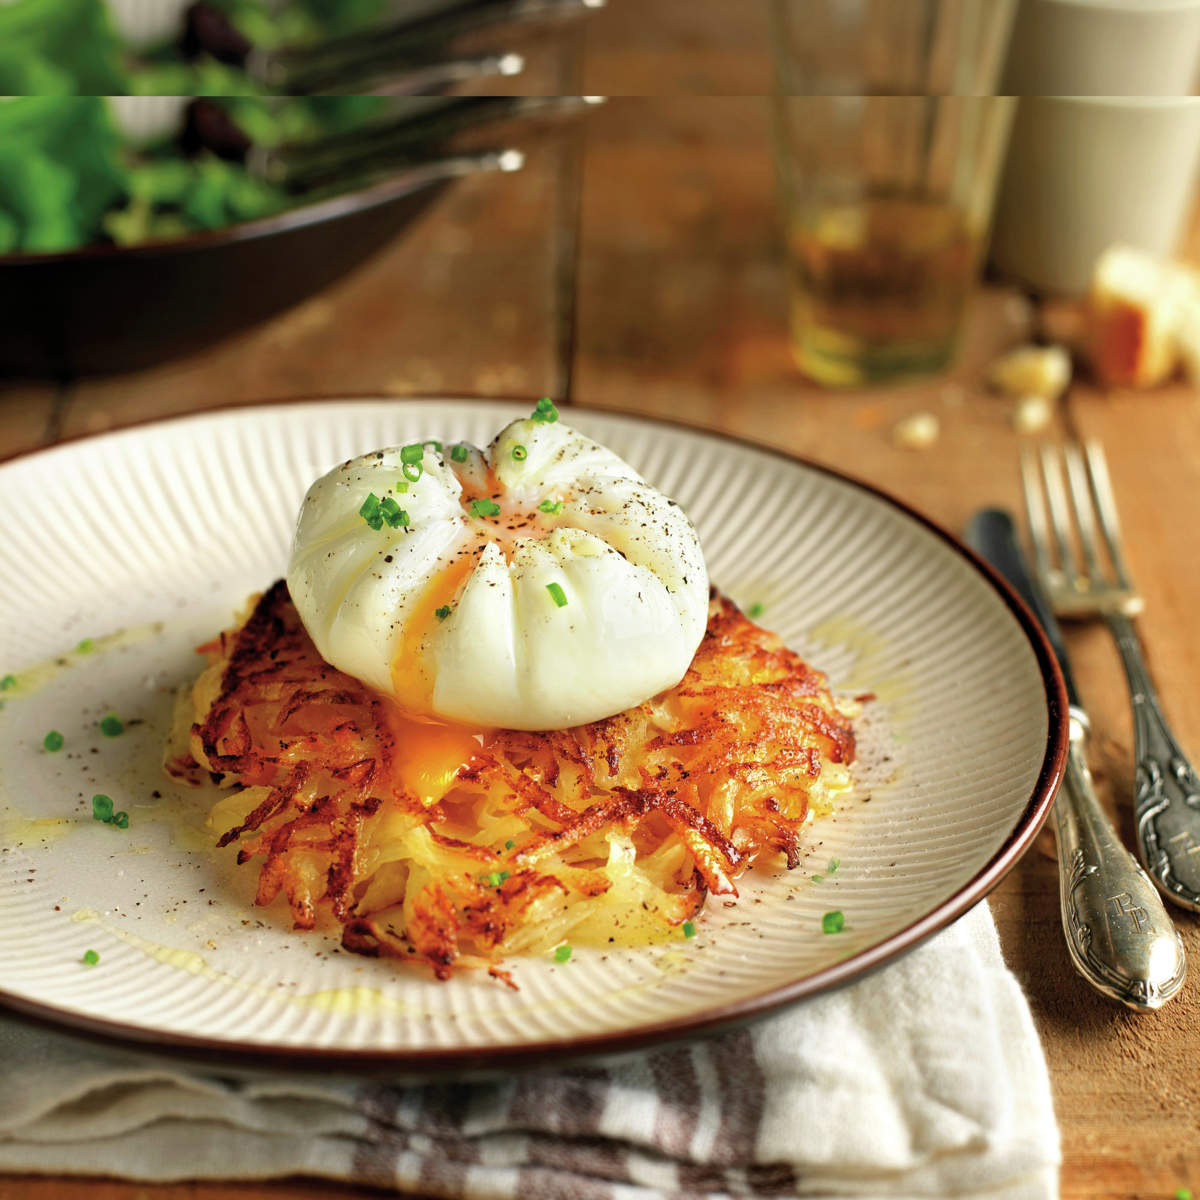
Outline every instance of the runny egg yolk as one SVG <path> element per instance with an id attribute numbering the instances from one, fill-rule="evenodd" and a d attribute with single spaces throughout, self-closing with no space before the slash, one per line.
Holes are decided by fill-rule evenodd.
<path id="1" fill-rule="evenodd" d="M 455 775 L 490 739 L 491 729 L 438 720 L 418 713 L 427 713 L 434 682 L 424 671 L 420 646 L 438 618 L 438 610 L 451 603 L 476 563 L 477 552 L 474 548 L 462 550 L 433 580 L 410 616 L 399 650 L 390 667 L 395 699 L 391 720 L 396 743 L 397 773 L 401 786 L 415 794 L 421 804 L 429 806 L 442 798 Z"/>
<path id="2" fill-rule="evenodd" d="M 473 548 L 463 548 L 432 580 L 414 607 L 407 621 L 399 648 L 390 669 L 394 697 L 401 711 L 412 714 L 428 713 L 435 680 L 428 678 L 422 653 L 423 645 L 430 631 L 439 619 L 438 610 L 450 605 L 475 566 L 477 551 Z"/>
<path id="3" fill-rule="evenodd" d="M 396 772 L 400 786 L 413 794 L 422 805 L 430 806 L 442 798 L 459 770 L 486 745 L 494 730 L 432 720 L 416 720 L 397 709 L 392 710 L 391 723 L 396 745 Z"/>

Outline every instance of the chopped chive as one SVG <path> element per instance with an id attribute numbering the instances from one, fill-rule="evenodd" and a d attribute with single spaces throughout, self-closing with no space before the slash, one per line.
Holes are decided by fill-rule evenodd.
<path id="1" fill-rule="evenodd" d="M 122 810 L 114 813 L 111 823 L 118 828 L 125 829 L 129 827 L 129 816 L 127 812 Z"/>
<path id="2" fill-rule="evenodd" d="M 547 590 L 557 607 L 561 608 L 567 605 L 567 598 L 561 586 L 556 582 L 547 585 Z"/>
<path id="3" fill-rule="evenodd" d="M 18 681 L 15 675 L 11 674 L 7 674 L 0 679 L 0 691 L 7 691 L 17 686 Z"/>
<path id="4" fill-rule="evenodd" d="M 407 510 L 401 509 L 393 497 L 388 496 L 381 502 L 380 507 L 382 518 L 391 528 L 406 527 L 411 523 Z"/>
<path id="5" fill-rule="evenodd" d="M 682 931 L 685 937 L 690 939 L 696 936 L 696 929 L 694 923 L 689 920 L 682 923 Z"/>
<path id="6" fill-rule="evenodd" d="M 1193 1200 L 1193 1194 L 1190 1188 L 1182 1187 L 1176 1190 L 1174 1194 L 1173 1200 Z"/>
<path id="7" fill-rule="evenodd" d="M 522 444 L 518 444 L 513 447 L 511 454 L 514 460 L 519 461 L 525 460 L 528 456 L 527 448 Z"/>
<path id="8" fill-rule="evenodd" d="M 409 486 L 408 482 L 404 480 L 398 480 L 394 485 L 394 491 L 398 494 L 402 494 L 407 493 Z"/>
<path id="9" fill-rule="evenodd" d="M 815 874 L 811 877 L 811 881 L 818 884 L 824 882 L 824 875 L 819 874 Z"/>
<path id="10" fill-rule="evenodd" d="M 493 872 L 485 877 L 486 881 L 493 887 L 499 887 L 502 882 L 501 874 L 498 872 Z"/>
<path id="11" fill-rule="evenodd" d="M 838 910 L 834 910 L 824 914 L 822 918 L 822 931 L 826 934 L 835 934 L 841 932 L 844 928 L 844 917 L 842 912 Z"/>
<path id="12" fill-rule="evenodd" d="M 530 419 L 540 423 L 555 423 L 560 415 L 549 397 L 543 397 L 538 403 Z"/>
<path id="13" fill-rule="evenodd" d="M 752 620 L 762 616 L 765 610 L 765 606 L 760 602 L 754 602 L 746 609 L 746 616 Z"/>
<path id="14" fill-rule="evenodd" d="M 835 857 L 831 859 L 827 869 L 827 873 L 831 874 L 836 872 L 840 866 L 840 858 Z"/>
<path id="15" fill-rule="evenodd" d="M 43 745 L 44 749 L 50 752 L 56 752 L 62 749 L 65 743 L 65 739 L 63 734 L 56 730 L 51 730 L 45 736 L 43 740 Z"/>
<path id="16" fill-rule="evenodd" d="M 99 954 L 92 949 L 87 949 L 83 955 L 81 960 L 83 964 L 90 966 L 98 965 L 100 958 Z"/>
<path id="17" fill-rule="evenodd" d="M 435 439 L 429 439 L 422 443 L 422 447 L 428 446 L 433 448 L 435 452 L 439 454 L 443 452 L 443 444 L 439 441 Z"/>
<path id="18" fill-rule="evenodd" d="M 420 462 L 414 463 L 406 463 L 402 464 L 402 473 L 408 482 L 418 482 L 423 473 L 423 467 Z"/>
<path id="19" fill-rule="evenodd" d="M 424 444 L 420 443 L 413 443 L 401 447 L 401 462 L 406 465 L 421 464 L 424 452 Z"/>
<path id="20" fill-rule="evenodd" d="M 478 518 L 498 516 L 500 512 L 500 506 L 492 500 L 488 499 L 476 499 L 471 502 L 470 509 L 471 516 Z"/>
<path id="21" fill-rule="evenodd" d="M 95 794 L 92 799 L 92 805 L 93 819 L 107 823 L 113 819 L 114 807 L 111 797 L 103 794 Z"/>
<path id="22" fill-rule="evenodd" d="M 451 607 L 448 605 L 444 605 L 435 610 L 435 616 L 440 620 L 444 620 L 451 614 Z"/>
<path id="23" fill-rule="evenodd" d="M 372 529 L 378 530 L 382 527 L 383 519 L 380 499 L 371 491 L 359 509 L 359 514 Z"/>
<path id="24" fill-rule="evenodd" d="M 507 850 L 512 850 L 515 846 L 515 841 L 511 839 L 505 842 L 504 848 Z"/>
<path id="25" fill-rule="evenodd" d="M 561 499 L 556 501 L 544 500 L 538 507 L 540 512 L 557 515 L 562 512 L 563 502 Z"/>
<path id="26" fill-rule="evenodd" d="M 95 646 L 94 640 L 89 637 L 81 640 L 76 647 L 76 652 L 82 654 L 87 654 L 94 650 Z"/>
<path id="27" fill-rule="evenodd" d="M 108 737 L 116 737 L 123 733 L 125 726 L 121 719 L 114 714 L 110 713 L 100 721 L 99 726 L 101 733 Z"/>
<path id="28" fill-rule="evenodd" d="M 562 944 L 555 949 L 554 956 L 556 962 L 561 963 L 567 962 L 571 958 L 572 949 L 569 944 Z"/>
<path id="29" fill-rule="evenodd" d="M 452 461 L 461 463 L 467 460 L 468 456 L 468 450 L 465 445 L 459 444 L 451 447 L 450 456 Z"/>

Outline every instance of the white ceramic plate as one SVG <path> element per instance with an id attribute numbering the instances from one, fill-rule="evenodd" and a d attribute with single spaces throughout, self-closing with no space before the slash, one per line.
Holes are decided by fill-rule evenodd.
<path id="1" fill-rule="evenodd" d="M 341 952 L 335 932 L 293 933 L 284 906 L 251 907 L 256 870 L 212 849 L 202 821 L 216 793 L 176 787 L 159 770 L 173 689 L 198 671 L 194 647 L 226 625 L 248 596 L 282 575 L 294 516 L 309 481 L 338 461 L 372 448 L 430 437 L 483 443 L 525 407 L 488 401 L 323 402 L 230 411 L 155 424 L 34 454 L 0 467 L 0 671 L 17 677 L 0 697 L 0 1002 L 63 1024 L 167 1046 L 301 1060 L 386 1061 L 403 1068 L 493 1063 L 551 1053 L 619 1049 L 744 1018 L 851 979 L 917 942 L 973 905 L 1011 866 L 1037 830 L 1059 775 L 1064 744 L 1061 687 L 1044 642 L 1018 604 L 945 536 L 871 489 L 763 448 L 628 416 L 570 409 L 565 419 L 613 448 L 686 507 L 700 529 L 713 581 L 829 674 L 836 689 L 876 695 L 861 726 L 858 794 L 817 824 L 803 865 L 745 879 L 736 908 L 711 902 L 694 938 L 639 950 L 577 951 L 565 965 L 546 957 L 510 961 L 519 992 L 469 971 L 441 984 L 421 972 Z M 91 796 L 104 792 L 131 815 L 127 831 L 92 819 Z M 105 737 L 98 722 L 112 711 L 126 722 L 120 737 Z M 823 935 L 822 915 L 842 911 L 844 931 Z M 42 748 L 51 728 L 66 738 L 57 754 Z"/>

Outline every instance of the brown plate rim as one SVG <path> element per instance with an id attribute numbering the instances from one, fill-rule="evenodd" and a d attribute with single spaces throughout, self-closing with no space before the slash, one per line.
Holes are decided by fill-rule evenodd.
<path id="1" fill-rule="evenodd" d="M 1022 629 L 1035 655 L 1045 689 L 1048 721 L 1042 764 L 1027 804 L 1005 842 L 973 878 L 928 913 L 874 945 L 846 959 L 793 982 L 700 1013 L 606 1033 L 484 1047 L 385 1050 L 279 1046 L 144 1029 L 109 1018 L 69 1012 L 12 994 L 0 985 L 0 1005 L 41 1026 L 213 1063 L 214 1059 L 234 1060 L 243 1068 L 379 1070 L 433 1074 L 555 1065 L 584 1058 L 619 1054 L 682 1039 L 708 1036 L 762 1017 L 809 997 L 854 982 L 912 949 L 974 907 L 1004 878 L 1031 844 L 1049 812 L 1063 774 L 1068 746 L 1069 716 L 1065 684 L 1055 656 L 1039 623 L 1013 589 L 979 556 L 922 513 L 874 485 L 771 444 L 731 434 L 715 426 L 648 416 L 616 407 L 568 403 L 563 406 L 571 411 L 617 416 L 660 429 L 701 433 L 775 456 L 864 491 L 924 527 L 977 571 L 992 587 Z M 165 425 L 196 421 L 236 411 L 269 412 L 292 406 L 345 403 L 470 402 L 529 405 L 528 398 L 485 396 L 318 396 L 226 405 L 166 418 L 152 418 L 115 429 L 75 437 L 8 457 L 1 465 L 51 452 L 69 444 Z"/>

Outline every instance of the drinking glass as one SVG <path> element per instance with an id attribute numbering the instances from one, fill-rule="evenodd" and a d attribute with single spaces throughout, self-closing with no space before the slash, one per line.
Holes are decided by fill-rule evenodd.
<path id="1" fill-rule="evenodd" d="M 999 73 L 1014 6 L 1007 0 L 774 0 L 773 13 L 777 65 L 774 120 L 788 263 L 793 355 L 804 374 L 829 385 L 853 386 L 939 370 L 953 357 L 967 300 L 977 281 L 1014 101 L 989 94 Z"/>

